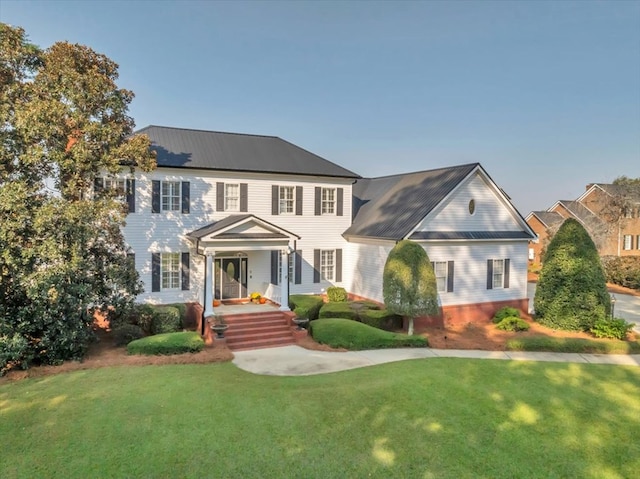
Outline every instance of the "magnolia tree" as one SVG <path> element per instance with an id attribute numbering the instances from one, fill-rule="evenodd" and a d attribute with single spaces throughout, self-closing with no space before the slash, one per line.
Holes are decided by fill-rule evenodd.
<path id="1" fill-rule="evenodd" d="M 91 336 L 92 314 L 98 309 L 114 313 L 131 302 L 142 288 L 133 265 L 128 260 L 121 230 L 126 213 L 122 200 L 114 193 L 93 197 L 91 187 L 96 177 L 121 173 L 123 167 L 148 171 L 156 166 L 147 136 L 132 135 L 134 122 L 126 113 L 134 94 L 116 86 L 118 66 L 108 58 L 84 46 L 59 42 L 44 51 L 29 43 L 23 30 L 0 23 L 0 373 L 17 366 L 25 368 L 32 363 L 56 363 L 66 359 L 82 357 Z"/>
<path id="2" fill-rule="evenodd" d="M 436 278 L 426 251 L 417 243 L 407 240 L 399 241 L 390 252 L 383 271 L 383 291 L 384 303 L 389 311 L 407 317 L 409 321 L 408 330 L 409 335 L 413 335 L 413 322 L 415 317 L 439 314 Z"/>
<path id="3" fill-rule="evenodd" d="M 583 226 L 575 219 L 567 219 L 562 225 L 547 248 L 534 299 L 534 307 L 537 321 L 556 329 L 586 331 L 593 327 L 596 321 L 608 317 L 610 310 L 610 298 L 607 292 L 605 276 L 595 244 Z"/>

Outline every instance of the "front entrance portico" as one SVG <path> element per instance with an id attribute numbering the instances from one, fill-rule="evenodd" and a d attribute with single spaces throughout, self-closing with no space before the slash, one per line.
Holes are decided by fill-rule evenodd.
<path id="1" fill-rule="evenodd" d="M 194 243 L 198 254 L 205 256 L 205 272 L 203 293 L 204 317 L 216 314 L 213 304 L 214 299 L 234 299 L 247 298 L 254 290 L 279 305 L 281 310 L 288 311 L 289 283 L 288 273 L 289 255 L 293 253 L 298 236 L 253 215 L 246 214 L 229 216 L 192 232 L 187 235 Z M 274 257 L 279 260 L 280 267 L 274 272 Z M 274 284 L 274 273 L 278 283 Z"/>

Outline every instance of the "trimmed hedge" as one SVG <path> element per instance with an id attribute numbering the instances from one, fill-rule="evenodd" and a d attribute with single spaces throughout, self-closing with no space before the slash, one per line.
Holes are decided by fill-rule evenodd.
<path id="1" fill-rule="evenodd" d="M 151 327 L 151 331 L 154 335 L 179 331 L 181 328 L 180 311 L 176 308 L 172 306 L 154 306 L 153 308 L 154 312 Z"/>
<path id="2" fill-rule="evenodd" d="M 201 351 L 204 347 L 204 341 L 197 332 L 178 332 L 176 333 L 170 333 L 160 334 L 132 341 L 127 346 L 127 351 L 129 354 L 152 355 L 169 355 L 187 353 L 195 353 Z"/>
<path id="3" fill-rule="evenodd" d="M 180 317 L 181 324 L 180 325 L 180 329 L 184 328 L 185 322 L 186 324 L 187 312 L 187 305 L 184 303 L 172 303 L 167 305 L 165 305 L 178 309 Z"/>
<path id="4" fill-rule="evenodd" d="M 524 320 L 520 318 L 515 316 L 506 317 L 496 324 L 497 329 L 508 331 L 527 331 L 531 326 Z"/>
<path id="5" fill-rule="evenodd" d="M 604 269 L 607 282 L 619 285 L 625 287 L 640 290 L 640 256 L 627 256 L 623 257 L 611 256 L 606 256 L 602 258 L 602 264 Z"/>
<path id="6" fill-rule="evenodd" d="M 322 296 L 312 295 L 303 295 L 300 294 L 296 295 L 290 295 L 289 300 L 289 306 L 294 313 L 299 317 L 303 318 L 307 318 L 310 320 L 316 320 L 319 316 L 319 312 L 324 303 Z"/>
<path id="7" fill-rule="evenodd" d="M 554 337 L 526 337 L 510 339 L 506 343 L 507 350 L 518 351 L 540 351 L 570 353 L 614 354 L 636 354 L 640 353 L 640 341 L 630 342 L 618 340 L 603 340 L 575 338 L 555 338 Z"/>
<path id="8" fill-rule="evenodd" d="M 125 324 L 113 329 L 112 332 L 116 346 L 123 346 L 129 344 L 131 341 L 139 339 L 145 336 L 143 329 L 139 326 L 132 324 Z"/>
<path id="9" fill-rule="evenodd" d="M 310 323 L 310 331 L 314 339 L 320 343 L 329 345 L 336 348 L 344 348 L 352 350 L 374 349 L 408 347 L 428 347 L 428 342 L 427 338 L 419 335 L 411 336 L 384 331 L 355 321 L 337 318 L 317 319 Z"/>
<path id="10" fill-rule="evenodd" d="M 355 310 L 351 307 L 351 303 L 343 302 L 330 302 L 322 305 L 322 306 L 319 312 L 319 318 L 338 318 L 354 320 L 358 321 L 358 317 Z"/>
<path id="11" fill-rule="evenodd" d="M 327 289 L 327 297 L 330 302 L 346 302 L 348 298 L 347 292 L 344 288 L 340 287 L 332 286 Z"/>
<path id="12" fill-rule="evenodd" d="M 363 324 L 383 330 L 388 331 L 393 331 L 402 329 L 403 323 L 402 317 L 387 310 L 371 309 L 361 311 L 360 316 L 360 320 Z"/>
<path id="13" fill-rule="evenodd" d="M 319 318 L 337 318 L 353 320 L 382 330 L 391 331 L 397 330 L 402 328 L 402 317 L 385 309 L 381 310 L 376 302 L 364 301 L 360 301 L 341 303 L 325 303 L 322 307 L 319 314 Z M 359 310 L 354 309 L 353 305 L 361 305 Z"/>

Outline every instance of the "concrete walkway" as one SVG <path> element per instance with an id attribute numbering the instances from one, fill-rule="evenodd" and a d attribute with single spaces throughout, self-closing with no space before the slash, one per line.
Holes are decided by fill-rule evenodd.
<path id="1" fill-rule="evenodd" d="M 311 375 L 327 373 L 404 360 L 444 357 L 483 359 L 585 363 L 640 366 L 640 355 L 611 355 L 564 353 L 532 352 L 433 349 L 429 348 L 389 349 L 342 352 L 329 352 L 309 350 L 296 345 L 264 349 L 234 352 L 235 357 L 233 363 L 238 367 L 254 374 L 281 376 Z"/>

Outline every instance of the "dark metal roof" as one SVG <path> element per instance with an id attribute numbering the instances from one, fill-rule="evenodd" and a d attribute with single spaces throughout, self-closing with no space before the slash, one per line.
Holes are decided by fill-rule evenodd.
<path id="1" fill-rule="evenodd" d="M 310 152 L 277 137 L 164 127 L 151 125 L 135 132 L 141 134 L 146 134 L 151 140 L 151 148 L 157 152 L 157 164 L 161 167 L 168 167 L 239 171 L 266 172 L 271 173 L 350 178 L 361 178 L 357 174 Z"/>
<path id="2" fill-rule="evenodd" d="M 361 236 L 395 240 L 399 240 L 407 236 L 416 225 L 435 207 L 465 178 L 480 165 L 476 163 L 419 172 L 376 178 L 358 180 L 353 187 L 353 223 L 344 233 L 344 237 Z"/>
<path id="3" fill-rule="evenodd" d="M 532 211 L 531 214 L 535 215 L 547 228 L 551 227 L 563 222 L 564 218 L 560 214 L 556 212 L 544 211 Z"/>
<path id="4" fill-rule="evenodd" d="M 413 240 L 497 240 L 520 239 L 531 239 L 535 237 L 525 231 L 422 231 L 414 232 L 409 238 Z"/>
<path id="5" fill-rule="evenodd" d="M 277 230 L 280 233 L 222 233 L 216 236 L 217 239 L 263 239 L 286 238 L 293 236 L 299 239 L 300 237 L 280 227 L 251 214 L 244 214 L 242 215 L 231 215 L 220 220 L 211 223 L 187 234 L 188 238 L 201 239 L 208 235 L 225 229 L 234 225 L 242 222 L 248 218 L 253 218 Z"/>

